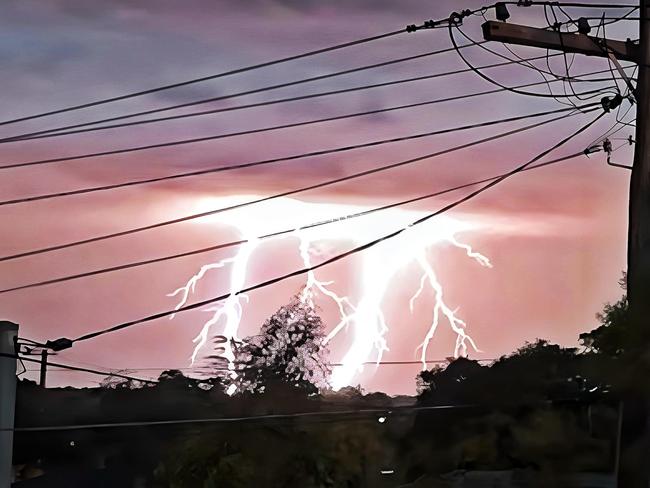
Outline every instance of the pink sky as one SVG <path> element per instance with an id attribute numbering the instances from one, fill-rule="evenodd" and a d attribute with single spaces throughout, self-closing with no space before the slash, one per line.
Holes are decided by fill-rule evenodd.
<path id="1" fill-rule="evenodd" d="M 314 2 L 259 0 L 252 2 L 152 2 L 57 0 L 44 5 L 30 0 L 10 4 L 2 20 L 3 41 L 0 50 L 6 76 L 0 96 L 5 119 L 200 76 L 387 31 L 447 15 L 457 2 L 390 1 Z M 450 214 L 483 222 L 483 229 L 459 236 L 492 260 L 493 269 L 482 268 L 454 248 L 433 247 L 429 256 L 443 283 L 448 304 L 456 308 L 482 352 L 471 357 L 496 358 L 538 337 L 573 346 L 579 333 L 596 326 L 595 313 L 622 293 L 616 284 L 625 265 L 628 173 L 606 166 L 603 155 L 599 154 L 515 177 Z M 0 243 L 2 255 L 130 228 L 195 212 L 201 199 L 211 196 L 274 193 L 441 149 L 523 124 L 518 123 L 255 169 L 223 173 L 169 183 L 0 208 L 5 237 Z M 170 149 L 6 171 L 0 183 L 0 200 L 267 158 L 560 108 L 555 100 L 500 94 L 428 107 Z M 19 323 L 22 336 L 40 340 L 70 337 L 174 307 L 175 301 L 165 295 L 184 283 L 202 264 L 233 254 L 230 250 L 0 296 L 2 318 Z M 490 85 L 471 73 L 437 80 L 130 129 L 3 145 L 3 163 L 186 138 L 409 103 L 489 89 Z M 305 202 L 380 205 L 495 174 L 526 161 L 590 119 L 583 116 L 450 155 L 299 196 Z M 268 69 L 91 110 L 3 128 L 2 136 L 267 85 L 450 46 L 446 29 L 411 34 Z M 237 233 L 222 226 L 186 223 L 129 237 L 0 264 L 1 288 L 211 245 L 232 239 Z M 61 362 L 98 364 L 109 368 L 186 367 L 194 338 L 208 314 L 194 311 L 74 346 L 60 355 Z M 393 284 L 383 308 L 391 324 L 386 361 L 411 360 L 431 318 L 432 295 L 421 298 L 411 316 L 407 300 L 417 287 L 420 274 L 408 267 Z M 232 104 L 329 90 L 463 68 L 455 53 L 238 100 Z M 244 313 L 242 335 L 254 333 L 263 321 L 299 289 L 304 280 L 296 279 L 252 293 Z M 295 247 L 289 240 L 267 244 L 253 258 L 249 284 L 286 272 L 300 265 Z M 418 365 L 369 368 L 357 379 L 366 389 L 412 394 Z M 360 258 L 353 257 L 319 274 L 353 294 Z M 227 276 L 215 271 L 203 282 L 192 299 L 204 299 L 227 291 Z M 538 75 L 520 66 L 490 72 L 501 81 L 512 85 L 540 80 Z M 613 114 L 556 155 L 582 150 L 615 123 Z M 429 358 L 444 358 L 453 352 L 454 337 L 443 325 L 430 348 Z M 512 8 L 513 21 L 543 25 L 542 10 Z M 87 383 L 88 375 L 52 372 L 50 385 Z M 605 61 L 576 59 L 575 73 L 606 68 Z M 439 198 L 409 208 L 432 212 L 451 200 Z M 609 37 L 634 37 L 634 22 L 622 28 L 608 28 Z M 348 346 L 345 336 L 332 343 L 332 361 L 338 361 Z M 337 322 L 334 308 L 323 301 L 323 318 L 330 327 Z M 467 51 L 476 64 L 499 62 L 476 50 Z M 478 39 L 482 18 L 467 20 L 467 32 Z M 615 153 L 618 161 L 631 161 L 631 151 L 625 148 Z M 346 250 L 350 242 L 332 242 L 332 253 Z M 519 49 L 521 56 L 540 55 L 540 51 Z M 462 8 L 474 8 L 479 2 L 467 1 Z"/>

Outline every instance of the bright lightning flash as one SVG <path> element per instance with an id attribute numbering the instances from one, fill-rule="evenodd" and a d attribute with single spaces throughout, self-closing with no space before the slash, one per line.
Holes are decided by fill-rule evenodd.
<path id="1" fill-rule="evenodd" d="M 409 227 L 400 235 L 365 251 L 362 255 L 359 298 L 356 306 L 349 297 L 339 295 L 331 288 L 334 283 L 320 281 L 312 270 L 307 273 L 305 286 L 301 294 L 301 300 L 312 305 L 319 294 L 336 303 L 340 319 L 327 336 L 328 343 L 343 330 L 350 329 L 353 337 L 350 345 L 341 362 L 343 366 L 335 369 L 330 381 L 334 390 L 352 384 L 354 378 L 376 349 L 376 360 L 380 361 L 388 346 L 385 336 L 390 328 L 382 310 L 382 303 L 390 287 L 394 285 L 396 273 L 414 262 L 423 272 L 419 287 L 408 303 L 412 311 L 415 300 L 424 292 L 427 282 L 433 291 L 434 303 L 430 325 L 419 348 L 423 369 L 426 365 L 427 349 L 441 320 L 445 320 L 456 334 L 455 356 L 467 354 L 468 346 L 478 351 L 476 344 L 466 332 L 466 325 L 443 300 L 443 288 L 427 258 L 427 250 L 434 244 L 446 244 L 459 248 L 482 266 L 491 267 L 490 261 L 467 244 L 458 241 L 457 234 L 476 229 L 477 225 L 444 216 L 440 216 L 417 227 Z M 298 250 L 305 267 L 310 267 L 316 242 L 348 240 L 356 244 L 372 240 L 388 230 L 404 226 L 421 216 L 421 213 L 396 209 L 305 230 L 298 230 L 308 224 L 366 210 L 364 207 L 335 204 L 314 204 L 286 198 L 271 201 L 262 207 L 246 207 L 200 220 L 204 222 L 216 223 L 236 228 L 248 242 L 240 247 L 234 256 L 204 266 L 182 286 L 169 296 L 182 296 L 175 310 L 185 305 L 198 284 L 209 271 L 230 266 L 229 296 L 219 306 L 209 310 L 214 313 L 194 340 L 195 346 L 191 359 L 193 364 L 211 335 L 212 328 L 223 324 L 222 334 L 227 338 L 223 355 L 229 362 L 230 374 L 234 376 L 234 355 L 230 339 L 237 340 L 243 309 L 241 290 L 246 287 L 248 266 L 252 255 L 261 242 L 254 237 L 282 229 L 291 228 L 297 229 L 290 235 L 299 240 Z M 235 197 L 209 198 L 200 204 L 200 209 L 228 206 L 258 198 L 250 195 Z"/>

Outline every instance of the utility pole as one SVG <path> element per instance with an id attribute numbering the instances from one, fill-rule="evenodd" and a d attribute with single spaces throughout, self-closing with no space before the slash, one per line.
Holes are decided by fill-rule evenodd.
<path id="1" fill-rule="evenodd" d="M 0 357 L 0 488 L 9 488 L 11 484 L 14 421 L 16 390 L 16 357 Z M 18 335 L 18 324 L 6 321 L 0 321 L 0 353 L 15 356 L 16 352 L 15 342 Z"/>
<path id="2" fill-rule="evenodd" d="M 642 335 L 642 339 L 648 339 L 648 320 L 650 320 L 650 147 L 648 137 L 650 115 L 650 0 L 640 0 L 639 20 L 640 26 L 637 91 L 636 145 L 630 187 L 629 225 L 628 238 L 628 297 L 633 321 Z"/>
<path id="3" fill-rule="evenodd" d="M 39 381 L 39 385 L 43 388 L 47 387 L 46 386 L 47 364 L 48 354 L 48 350 L 44 348 L 41 352 L 40 376 Z"/>
<path id="4" fill-rule="evenodd" d="M 501 21 L 488 21 L 482 25 L 485 40 L 492 40 L 512 44 L 545 48 L 560 51 L 637 62 L 639 71 L 636 88 L 634 95 L 637 106 L 636 135 L 636 145 L 630 185 L 629 203 L 627 291 L 632 321 L 642 341 L 642 347 L 646 346 L 645 342 L 650 340 L 650 147 L 648 128 L 650 119 L 650 0 L 640 0 L 640 36 L 638 45 L 630 41 L 604 40 L 588 35 L 589 27 L 585 20 L 581 23 L 586 28 L 578 33 L 567 33 L 511 24 Z"/>
<path id="5" fill-rule="evenodd" d="M 502 22 L 489 21 L 482 25 L 485 39 L 520 45 L 540 47 L 563 52 L 572 52 L 591 56 L 608 57 L 618 65 L 618 60 L 632 61 L 638 64 L 638 75 L 636 87 L 633 94 L 637 105 L 636 134 L 636 144 L 630 184 L 628 220 L 627 279 L 627 293 L 632 327 L 642 352 L 647 353 L 650 343 L 650 133 L 650 7 L 650 0 L 639 0 L 639 45 L 630 41 L 602 40 L 588 35 L 590 28 L 585 18 L 578 21 L 578 33 L 565 33 L 510 24 L 505 22 L 509 15 L 501 15 Z M 638 468 L 637 475 L 644 476 L 644 482 L 650 487 L 650 472 L 647 464 Z M 646 430 L 646 439 L 650 437 L 650 418 Z M 617 470 L 620 456 L 617 451 Z M 526 1 L 522 0 L 521 4 L 527 6 Z"/>

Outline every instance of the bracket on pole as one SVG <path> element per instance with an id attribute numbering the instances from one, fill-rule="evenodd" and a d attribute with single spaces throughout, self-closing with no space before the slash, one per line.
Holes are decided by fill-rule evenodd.
<path id="1" fill-rule="evenodd" d="M 603 142 L 603 149 L 607 154 L 607 164 L 611 166 L 631 170 L 633 167 L 629 166 L 617 163 L 611 161 L 611 155 L 613 151 L 612 144 L 610 140 L 606 138 Z M 630 136 L 629 140 L 632 145 L 632 137 Z"/>

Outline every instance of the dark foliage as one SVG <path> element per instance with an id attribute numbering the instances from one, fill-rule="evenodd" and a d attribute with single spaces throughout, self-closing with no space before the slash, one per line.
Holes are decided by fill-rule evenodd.
<path id="1" fill-rule="evenodd" d="M 295 295 L 289 304 L 282 307 L 263 324 L 259 335 L 247 338 L 235 348 L 236 362 L 241 368 L 235 381 L 239 391 L 246 392 L 262 393 L 271 388 L 284 384 L 310 394 L 318 393 L 319 389 L 326 386 L 330 370 L 327 362 L 328 351 L 324 343 L 323 322 L 315 312 L 314 306 L 300 295 Z"/>
<path id="2" fill-rule="evenodd" d="M 627 350 L 634 347 L 634 342 L 637 336 L 631 326 L 628 300 L 626 295 L 623 295 L 621 299 L 613 304 L 609 303 L 605 304 L 603 311 L 597 314 L 597 318 L 601 325 L 597 328 L 587 333 L 580 334 L 580 339 L 583 345 L 590 350 L 612 356 L 617 356 L 622 354 Z M 625 274 L 619 283 L 624 290 L 625 288 L 626 278 Z"/>

